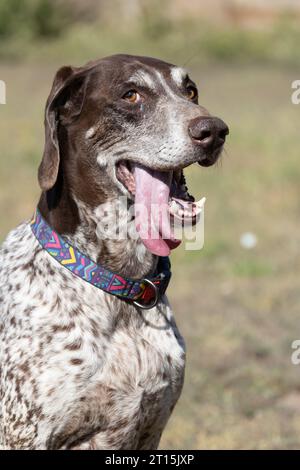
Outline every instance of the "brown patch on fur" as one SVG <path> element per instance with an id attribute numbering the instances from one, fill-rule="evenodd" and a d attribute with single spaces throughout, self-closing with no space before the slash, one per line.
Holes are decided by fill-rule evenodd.
<path id="1" fill-rule="evenodd" d="M 80 349 L 82 345 L 82 341 L 79 337 L 78 339 L 73 341 L 73 342 L 66 345 L 65 348 L 66 349 L 71 350 L 71 351 Z"/>
<path id="2" fill-rule="evenodd" d="M 70 360 L 70 363 L 73 365 L 81 365 L 83 363 L 83 359 L 78 358 L 74 358 Z"/>
<path id="3" fill-rule="evenodd" d="M 73 322 L 71 322 L 67 325 L 62 325 L 56 324 L 52 326 L 52 329 L 53 333 L 62 332 L 68 332 L 72 330 L 75 326 L 75 323 Z"/>

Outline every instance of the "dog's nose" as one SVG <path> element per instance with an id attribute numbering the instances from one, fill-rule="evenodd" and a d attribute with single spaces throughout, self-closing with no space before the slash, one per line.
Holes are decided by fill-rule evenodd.
<path id="1" fill-rule="evenodd" d="M 194 142 L 199 145 L 206 150 L 212 149 L 216 149 L 220 147 L 224 144 L 226 137 L 229 133 L 229 129 L 225 122 L 218 118 L 214 117 L 199 117 L 194 119 L 189 123 L 188 130 L 189 134 Z"/>

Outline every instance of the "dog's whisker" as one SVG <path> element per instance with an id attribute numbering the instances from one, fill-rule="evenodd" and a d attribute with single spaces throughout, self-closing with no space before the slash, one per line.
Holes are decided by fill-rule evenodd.
<path id="1" fill-rule="evenodd" d="M 123 139 L 121 138 L 119 139 L 117 139 L 114 141 L 109 142 L 108 145 L 103 146 L 101 149 L 103 151 L 105 151 L 109 149 L 113 146 L 123 141 Z"/>

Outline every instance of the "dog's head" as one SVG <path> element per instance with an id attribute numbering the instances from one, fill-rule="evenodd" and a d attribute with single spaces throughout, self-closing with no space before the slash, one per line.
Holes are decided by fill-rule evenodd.
<path id="1" fill-rule="evenodd" d="M 193 199 L 188 194 L 183 175 L 182 169 L 196 162 L 203 166 L 209 166 L 216 162 L 222 150 L 228 130 L 226 124 L 218 118 L 210 116 L 207 110 L 198 104 L 197 88 L 184 69 L 152 58 L 123 55 L 114 55 L 78 68 L 66 66 L 57 72 L 46 107 L 45 122 L 46 140 L 43 158 L 39 170 L 39 182 L 44 192 L 54 188 L 60 178 L 74 199 L 94 208 L 121 195 L 125 195 L 137 205 L 143 205 L 145 210 L 136 214 L 137 228 L 146 247 L 154 253 L 165 256 L 176 243 L 170 234 L 170 228 L 162 214 L 154 223 L 159 234 L 158 240 L 152 240 L 144 224 L 151 219 L 144 215 L 152 205 L 172 207 L 171 214 L 194 216 Z"/>

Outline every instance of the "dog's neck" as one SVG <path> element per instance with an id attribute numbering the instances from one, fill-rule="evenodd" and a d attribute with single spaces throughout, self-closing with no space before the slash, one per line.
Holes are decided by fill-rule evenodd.
<path id="1" fill-rule="evenodd" d="M 126 277 L 137 279 L 154 273 L 157 265 L 158 257 L 150 253 L 136 235 L 134 221 L 129 222 L 125 236 L 116 237 L 107 231 L 107 227 L 113 229 L 121 222 L 130 217 L 124 203 L 119 203 L 117 220 L 111 209 L 114 205 L 103 204 L 93 208 L 71 196 L 69 192 L 62 190 L 59 195 L 50 191 L 42 194 L 38 206 L 44 218 L 54 230 L 67 239 L 69 243 L 77 248 L 95 262 L 114 272 Z"/>

